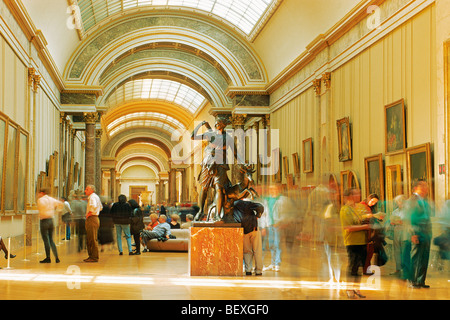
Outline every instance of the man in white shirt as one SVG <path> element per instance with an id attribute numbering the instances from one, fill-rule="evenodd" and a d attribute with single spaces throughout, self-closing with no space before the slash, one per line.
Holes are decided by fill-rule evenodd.
<path id="1" fill-rule="evenodd" d="M 64 204 L 60 201 L 49 196 L 49 188 L 43 188 L 39 190 L 37 204 L 37 208 L 39 212 L 40 228 L 42 239 L 44 243 L 46 258 L 39 263 L 51 263 L 50 253 L 50 249 L 51 249 L 55 257 L 56 264 L 60 262 L 57 251 L 56 246 L 53 240 L 54 224 L 53 218 L 57 209 L 61 210 L 63 208 Z"/>
<path id="2" fill-rule="evenodd" d="M 99 219 L 98 215 L 102 209 L 102 204 L 100 199 L 95 192 L 95 186 L 91 185 L 87 185 L 85 189 L 85 194 L 88 196 L 86 212 L 86 220 L 85 224 L 86 232 L 86 239 L 88 254 L 88 258 L 83 261 L 86 262 L 98 262 L 99 258 L 97 238 L 97 235 L 99 227 Z"/>

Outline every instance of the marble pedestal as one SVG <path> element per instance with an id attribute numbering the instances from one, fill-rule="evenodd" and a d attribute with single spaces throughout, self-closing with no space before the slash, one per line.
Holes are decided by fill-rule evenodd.
<path id="1" fill-rule="evenodd" d="M 211 226 L 191 227 L 191 232 L 189 244 L 189 270 L 191 276 L 242 276 L 243 272 L 243 230 L 238 223 L 236 226 L 222 227 Z"/>

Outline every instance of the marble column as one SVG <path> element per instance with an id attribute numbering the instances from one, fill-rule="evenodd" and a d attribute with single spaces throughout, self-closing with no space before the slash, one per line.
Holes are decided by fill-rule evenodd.
<path id="1" fill-rule="evenodd" d="M 231 122 L 234 130 L 236 130 L 240 129 L 244 130 L 244 126 L 247 118 L 247 115 L 243 114 L 236 114 L 231 116 Z M 240 172 L 238 165 L 238 161 L 239 160 L 235 159 L 232 166 L 231 165 L 232 175 L 232 183 L 234 184 L 242 181 L 244 176 L 242 172 Z M 245 150 L 245 146 L 240 146 L 238 141 L 234 140 L 236 141 L 236 145 L 235 145 L 237 149 L 236 152 L 240 154 L 240 148 L 244 148 L 242 149 Z M 240 157 L 244 157 L 244 158 L 240 160 L 244 161 L 245 160 L 245 151 L 244 152 Z M 244 144 L 245 144 L 245 140 L 244 139 Z"/>
<path id="2" fill-rule="evenodd" d="M 156 204 L 160 203 L 161 202 L 160 191 L 160 183 L 156 184 L 155 185 L 155 200 Z"/>
<path id="3" fill-rule="evenodd" d="M 91 113 L 84 113 L 84 120 L 86 128 L 85 131 L 85 187 L 88 185 L 96 185 L 96 178 L 95 171 L 96 167 L 95 162 L 95 125 L 98 119 L 98 115 L 95 111 Z"/>
<path id="4" fill-rule="evenodd" d="M 115 168 L 111 168 L 110 171 L 110 196 L 112 201 L 115 202 L 116 200 L 116 172 Z"/>
<path id="5" fill-rule="evenodd" d="M 176 197 L 177 192 L 176 183 L 176 169 L 170 168 L 169 175 L 169 202 L 172 206 L 173 203 L 174 205 L 177 200 L 177 195 Z"/>
<path id="6" fill-rule="evenodd" d="M 102 184 L 101 157 L 101 144 L 102 130 L 98 128 L 95 132 L 95 177 L 97 193 L 99 196 L 101 193 Z"/>

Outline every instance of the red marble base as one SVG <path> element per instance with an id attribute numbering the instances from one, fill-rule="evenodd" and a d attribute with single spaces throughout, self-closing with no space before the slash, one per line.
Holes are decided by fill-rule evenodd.
<path id="1" fill-rule="evenodd" d="M 242 276 L 243 272 L 243 228 L 227 227 L 213 227 L 208 226 L 204 227 L 191 227 L 191 233 L 189 245 L 189 254 L 190 276 Z"/>

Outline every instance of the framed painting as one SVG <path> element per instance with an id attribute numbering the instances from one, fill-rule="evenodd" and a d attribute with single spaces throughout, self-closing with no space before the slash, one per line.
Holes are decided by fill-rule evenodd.
<path id="1" fill-rule="evenodd" d="M 410 196 L 412 192 L 412 187 L 417 181 L 422 180 L 427 182 L 429 186 L 429 199 L 434 199 L 432 181 L 432 174 L 431 153 L 430 142 L 419 146 L 409 148 L 406 150 L 407 176 L 407 191 Z"/>
<path id="2" fill-rule="evenodd" d="M 385 201 L 384 200 L 384 196 L 385 192 L 384 187 L 384 169 L 382 153 L 371 157 L 366 157 L 364 161 L 365 163 L 365 187 L 366 197 L 371 194 L 377 194 L 381 202 Z"/>
<path id="3" fill-rule="evenodd" d="M 334 203 L 338 204 L 336 203 L 340 202 L 340 192 L 339 183 L 335 174 L 330 174 L 329 177 L 329 181 L 328 181 L 330 193 L 330 197 Z"/>
<path id="4" fill-rule="evenodd" d="M 281 183 L 281 169 L 280 162 L 281 155 L 280 150 L 281 149 L 277 148 L 272 150 L 272 155 L 271 160 L 272 162 L 270 168 L 273 178 L 272 178 L 274 183 Z"/>
<path id="5" fill-rule="evenodd" d="M 306 173 L 312 173 L 313 171 L 313 151 L 312 138 L 307 138 L 309 139 L 303 140 L 302 146 L 303 144 L 302 152 L 302 156 L 303 172 Z"/>
<path id="6" fill-rule="evenodd" d="M 349 183 L 349 181 L 350 171 L 346 170 L 340 172 L 340 199 L 341 205 L 344 205 L 344 195 L 346 191 L 350 188 Z"/>
<path id="7" fill-rule="evenodd" d="M 400 165 L 391 165 L 386 167 L 386 201 L 388 212 L 391 213 L 394 209 L 393 201 L 396 196 L 403 194 L 403 190 L 402 173 Z"/>
<path id="8" fill-rule="evenodd" d="M 18 134 L 19 127 L 16 124 L 9 120 L 8 122 L 6 134 L 7 137 L 6 142 L 6 159 L 5 169 L 4 198 L 4 213 L 14 214 L 16 210 L 17 196 L 17 192 L 14 191 L 17 190 L 17 183 L 18 183 L 16 175 L 17 171 Z"/>
<path id="9" fill-rule="evenodd" d="M 338 140 L 339 160 L 341 162 L 352 160 L 352 151 L 351 134 L 349 118 L 345 117 L 337 121 Z"/>
<path id="10" fill-rule="evenodd" d="M 296 153 L 293 153 L 292 156 L 294 172 L 295 177 L 300 175 L 300 166 L 299 159 L 297 151 Z"/>
<path id="11" fill-rule="evenodd" d="M 28 170 L 29 164 L 28 166 L 29 161 L 28 154 L 28 133 L 21 129 L 20 128 L 19 139 L 19 144 L 18 149 L 19 153 L 18 160 L 18 178 L 17 201 L 17 213 L 26 213 L 27 188 L 26 188 L 28 180 Z"/>
<path id="12" fill-rule="evenodd" d="M 0 149 L 1 153 L 0 160 L 0 213 L 3 212 L 3 206 L 4 200 L 3 202 L 4 194 L 4 173 L 5 169 L 4 166 L 6 162 L 6 129 L 7 122 L 6 118 L 3 117 L 1 113 L 0 114 Z"/>
<path id="13" fill-rule="evenodd" d="M 288 158 L 289 157 L 285 156 L 283 158 L 283 165 L 284 177 L 286 177 L 287 179 L 289 172 L 289 167 Z"/>
<path id="14" fill-rule="evenodd" d="M 404 100 L 402 99 L 391 104 L 385 106 L 385 148 L 386 154 L 393 154 L 397 153 L 404 152 L 406 148 L 406 138 L 405 111 Z"/>

